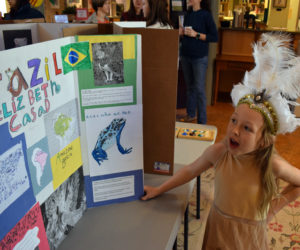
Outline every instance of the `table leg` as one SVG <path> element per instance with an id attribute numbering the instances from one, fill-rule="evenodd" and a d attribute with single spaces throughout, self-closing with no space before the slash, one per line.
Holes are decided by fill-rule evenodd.
<path id="1" fill-rule="evenodd" d="M 197 205 L 196 210 L 196 218 L 199 219 L 200 219 L 200 199 L 201 185 L 201 181 L 200 176 L 197 176 L 197 188 L 196 193 L 197 191 L 196 201 Z"/>
<path id="2" fill-rule="evenodd" d="M 173 249 L 173 250 L 177 250 L 177 236 L 174 242 Z"/>
<path id="3" fill-rule="evenodd" d="M 189 224 L 188 217 L 189 209 L 189 205 L 188 203 L 184 216 L 184 250 L 188 250 L 188 222 Z"/>

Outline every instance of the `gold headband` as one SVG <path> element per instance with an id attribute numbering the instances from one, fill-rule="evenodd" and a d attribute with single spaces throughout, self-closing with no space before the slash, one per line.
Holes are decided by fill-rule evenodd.
<path id="1" fill-rule="evenodd" d="M 270 130 L 273 135 L 277 135 L 276 134 L 278 130 L 278 120 L 277 115 L 273 107 L 272 106 L 269 101 L 264 100 L 263 96 L 264 92 L 256 95 L 252 94 L 248 94 L 243 97 L 239 100 L 238 105 L 243 104 L 248 104 L 250 109 L 253 109 L 261 113 L 265 119 Z"/>

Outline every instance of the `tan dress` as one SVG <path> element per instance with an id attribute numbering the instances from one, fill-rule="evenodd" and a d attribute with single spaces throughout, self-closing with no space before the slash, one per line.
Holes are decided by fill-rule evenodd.
<path id="1" fill-rule="evenodd" d="M 255 163 L 255 157 L 252 153 L 236 157 L 227 152 L 216 164 L 215 191 L 214 203 L 212 206 L 207 222 L 203 244 L 203 249 L 242 250 L 253 250 L 257 249 L 261 250 L 268 249 L 267 241 L 266 220 L 265 222 L 266 214 L 262 219 L 258 212 L 257 207 L 261 199 L 262 189 L 258 167 Z"/>

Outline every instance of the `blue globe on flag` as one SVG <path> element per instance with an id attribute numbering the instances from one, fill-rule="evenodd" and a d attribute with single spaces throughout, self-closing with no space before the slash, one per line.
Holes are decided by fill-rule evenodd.
<path id="1" fill-rule="evenodd" d="M 85 69 L 89 69 L 91 68 L 91 64 L 89 52 L 89 42 L 82 42 L 78 43 L 75 43 L 71 44 L 61 47 L 61 53 L 63 60 L 63 66 L 64 74 L 65 74 L 73 70 Z"/>
<path id="2" fill-rule="evenodd" d="M 68 56 L 69 62 L 72 64 L 74 64 L 78 61 L 79 57 L 79 56 L 77 52 L 73 50 L 72 52 L 71 50 Z"/>

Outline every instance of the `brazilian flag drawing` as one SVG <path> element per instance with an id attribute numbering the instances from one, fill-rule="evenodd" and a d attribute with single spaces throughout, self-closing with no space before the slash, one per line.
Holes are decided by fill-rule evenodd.
<path id="1" fill-rule="evenodd" d="M 64 46 L 61 47 L 61 52 L 64 75 L 71 71 L 75 70 L 86 69 L 90 69 L 91 67 L 91 63 L 89 49 L 89 42 L 77 42 L 79 43 L 74 43 Z"/>

